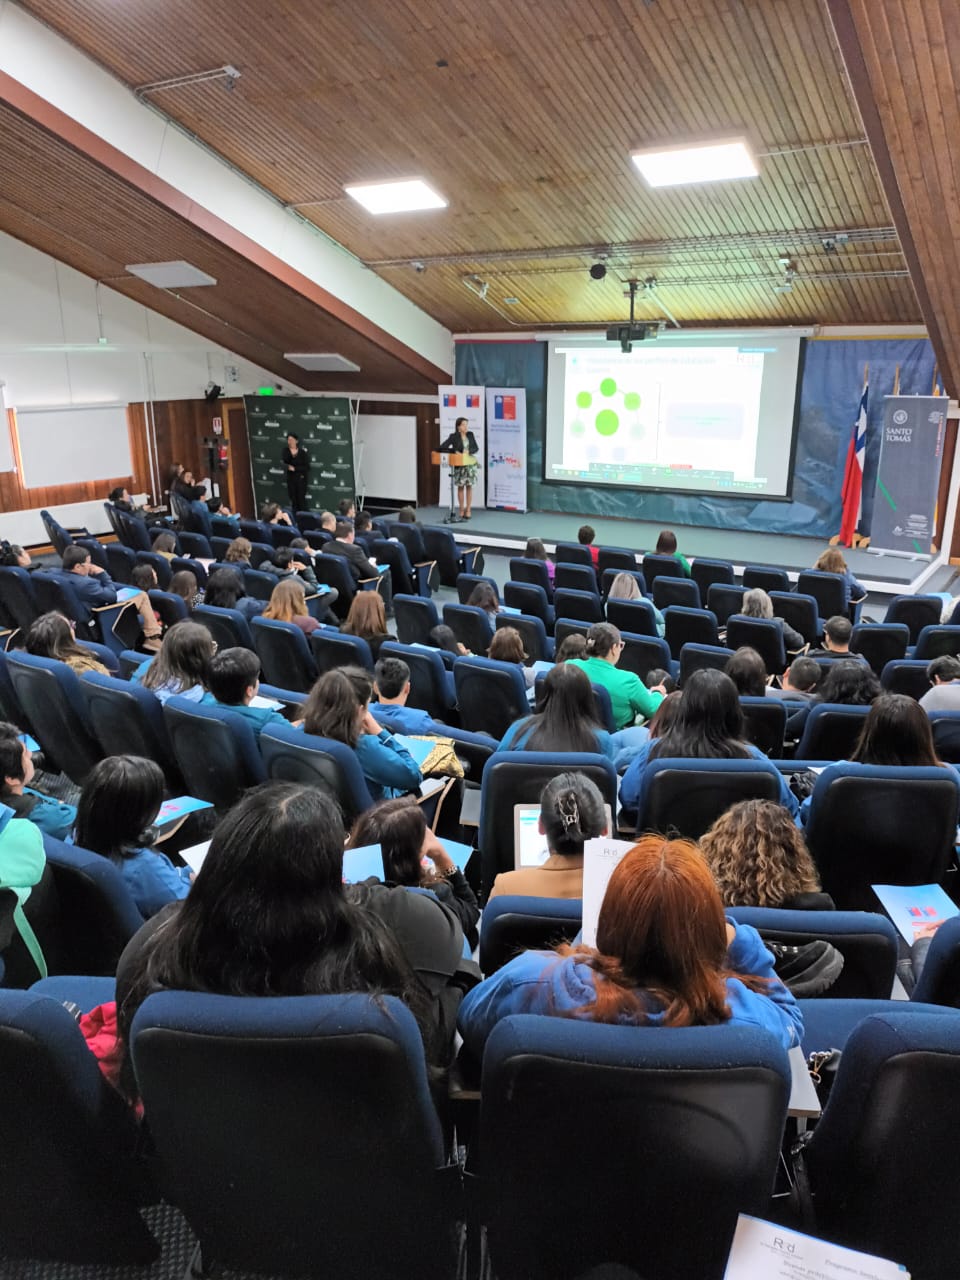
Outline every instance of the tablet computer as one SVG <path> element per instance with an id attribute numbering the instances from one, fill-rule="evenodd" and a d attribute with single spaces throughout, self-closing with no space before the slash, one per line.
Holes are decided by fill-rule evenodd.
<path id="1" fill-rule="evenodd" d="M 514 806 L 514 869 L 542 866 L 549 856 L 546 837 L 538 831 L 538 827 L 541 808 L 540 803 L 534 804 L 519 804 Z M 605 805 L 607 832 L 612 831 L 612 815 L 610 805 Z"/>

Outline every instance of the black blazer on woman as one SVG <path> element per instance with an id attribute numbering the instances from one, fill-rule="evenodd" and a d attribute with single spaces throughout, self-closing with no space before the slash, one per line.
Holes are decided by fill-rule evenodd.
<path id="1" fill-rule="evenodd" d="M 472 431 L 466 432 L 466 443 L 465 446 L 458 431 L 453 431 L 440 446 L 442 450 L 451 449 L 456 452 L 466 452 L 475 457 L 479 460 L 479 447 L 476 439 Z"/>
<path id="2" fill-rule="evenodd" d="M 294 469 L 294 474 L 301 474 L 306 475 L 310 467 L 310 461 L 309 456 L 305 448 L 301 444 L 296 455 L 292 454 L 287 446 L 284 447 L 282 453 L 282 461 L 285 468 L 292 466 Z"/>

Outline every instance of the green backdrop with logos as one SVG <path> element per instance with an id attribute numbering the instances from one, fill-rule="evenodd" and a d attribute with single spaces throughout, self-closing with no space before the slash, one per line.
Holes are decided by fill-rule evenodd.
<path id="1" fill-rule="evenodd" d="M 341 499 L 354 497 L 354 466 L 350 406 L 348 399 L 342 397 L 286 396 L 261 397 L 246 396 L 245 405 L 255 499 L 258 510 L 264 502 L 275 501 L 284 506 L 289 504 L 285 471 L 281 457 L 288 433 L 295 432 L 308 452 L 311 462 L 308 479 L 307 506 L 310 510 L 335 510 Z"/>

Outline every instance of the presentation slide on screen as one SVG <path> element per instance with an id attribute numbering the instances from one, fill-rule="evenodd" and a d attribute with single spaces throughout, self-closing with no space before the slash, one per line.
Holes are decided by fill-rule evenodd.
<path id="1" fill-rule="evenodd" d="M 549 343 L 545 480 L 730 495 L 789 496 L 802 338 L 797 336 L 648 338 L 624 354 L 616 343 L 559 340 Z"/>

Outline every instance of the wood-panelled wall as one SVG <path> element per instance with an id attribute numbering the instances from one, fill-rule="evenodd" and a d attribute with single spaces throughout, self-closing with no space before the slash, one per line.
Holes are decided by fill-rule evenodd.
<path id="1" fill-rule="evenodd" d="M 15 411 L 9 408 L 4 428 L 9 431 L 17 470 L 10 472 L 0 472 L 0 510 L 7 512 L 53 507 L 59 505 L 105 500 L 109 491 L 119 485 L 130 487 L 133 482 L 132 476 L 122 476 L 57 486 L 27 487 L 22 482 L 23 469 L 15 423 Z"/>
<path id="2" fill-rule="evenodd" d="M 439 499 L 439 468 L 433 465 L 430 459 L 431 451 L 435 450 L 439 442 L 438 424 L 439 420 L 438 404 L 426 402 L 392 402 L 359 400 L 358 413 L 406 416 L 415 415 L 417 424 L 417 501 L 420 506 L 436 505 Z"/>
<path id="3" fill-rule="evenodd" d="M 199 479 L 207 476 L 220 486 L 221 494 L 230 507 L 246 515 L 254 513 L 248 438 L 243 401 L 237 399 L 208 403 L 204 400 L 181 400 L 130 404 L 128 411 L 136 489 L 151 493 L 156 501 L 162 501 L 171 465 L 179 461 Z M 212 420 L 219 416 L 223 423 L 222 439 L 228 441 L 228 465 L 225 471 L 211 470 L 208 451 L 203 441 L 214 436 Z M 155 464 L 151 468 L 151 444 Z"/>

